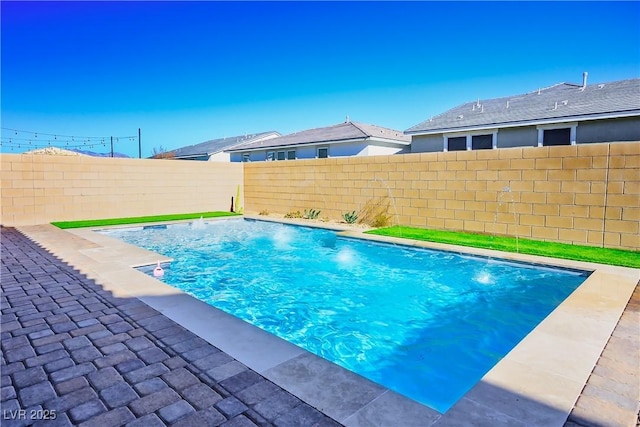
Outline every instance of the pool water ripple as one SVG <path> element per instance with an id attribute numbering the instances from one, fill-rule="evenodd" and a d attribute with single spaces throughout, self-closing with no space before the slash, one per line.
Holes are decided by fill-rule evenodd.
<path id="1" fill-rule="evenodd" d="M 450 407 L 560 303 L 585 280 L 586 275 L 571 271 L 505 262 L 447 252 L 412 248 L 337 237 L 332 231 L 265 222 L 234 220 L 210 222 L 196 229 L 186 225 L 175 225 L 162 229 L 135 231 L 119 230 L 106 233 L 131 243 L 173 258 L 162 280 L 209 304 L 251 323 L 359 374 L 442 412 Z"/>

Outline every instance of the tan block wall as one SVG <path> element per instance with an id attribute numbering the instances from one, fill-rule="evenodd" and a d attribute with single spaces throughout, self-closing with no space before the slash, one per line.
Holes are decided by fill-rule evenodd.
<path id="1" fill-rule="evenodd" d="M 103 158 L 79 156 L 18 155 L 0 154 L 0 178 L 1 222 L 4 226 L 41 224 L 55 221 L 78 220 L 229 210 L 232 196 L 236 197 L 237 187 L 243 183 L 242 163 L 199 162 L 191 161 Z"/>
<path id="2" fill-rule="evenodd" d="M 513 235 L 531 239 L 639 250 L 640 246 L 640 142 L 625 142 L 552 147 L 507 148 L 498 150 L 426 153 L 386 156 L 246 163 L 244 171 L 246 210 L 255 213 L 265 209 L 273 214 L 314 208 L 322 210 L 321 216 L 339 220 L 343 213 L 354 210 L 359 211 L 372 199 L 390 196 L 392 203 L 389 212 L 396 224 L 430 228 Z"/>

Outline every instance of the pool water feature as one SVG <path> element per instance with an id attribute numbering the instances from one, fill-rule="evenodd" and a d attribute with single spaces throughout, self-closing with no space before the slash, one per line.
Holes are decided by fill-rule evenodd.
<path id="1" fill-rule="evenodd" d="M 337 236 L 334 231 L 259 221 L 235 219 L 209 222 L 197 227 L 177 224 L 162 228 L 145 229 L 141 227 L 106 231 L 109 235 L 175 259 L 166 267 L 163 281 L 207 303 L 285 339 L 309 351 L 441 412 L 448 409 L 558 305 L 586 279 L 588 272 L 517 263 L 436 250 L 420 249 Z M 154 266 L 144 270 L 151 275 Z"/>

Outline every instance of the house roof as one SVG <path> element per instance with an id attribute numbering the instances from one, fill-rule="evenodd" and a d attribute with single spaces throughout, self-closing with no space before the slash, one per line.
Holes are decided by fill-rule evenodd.
<path id="1" fill-rule="evenodd" d="M 226 151 L 239 151 L 275 148 L 279 147 L 338 143 L 355 140 L 368 140 L 406 145 L 410 145 L 410 137 L 406 135 L 401 131 L 386 128 L 378 126 L 349 121 L 336 125 L 306 130 L 290 134 L 267 140 L 246 144 Z"/>
<path id="2" fill-rule="evenodd" d="M 273 135 L 279 136 L 280 134 L 275 131 L 271 131 L 254 134 L 228 137 L 211 140 L 197 144 L 179 148 L 172 151 L 176 158 L 199 157 L 212 155 L 240 145 L 249 144 L 268 136 Z"/>
<path id="3" fill-rule="evenodd" d="M 591 119 L 636 116 L 640 115 L 640 79 L 636 78 L 600 84 L 582 85 L 562 83 L 524 94 L 486 100 L 468 102 L 405 130 L 406 134 L 429 134 L 470 130 L 475 128 L 504 127 Z"/>

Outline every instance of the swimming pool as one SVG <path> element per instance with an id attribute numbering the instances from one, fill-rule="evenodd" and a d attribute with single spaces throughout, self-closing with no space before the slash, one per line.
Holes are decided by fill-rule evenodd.
<path id="1" fill-rule="evenodd" d="M 164 281 L 206 302 L 387 387 L 442 412 L 448 409 L 529 332 L 586 279 L 589 273 L 509 262 L 448 252 L 411 248 L 338 237 L 334 231 L 235 219 L 210 222 L 206 226 L 174 225 L 159 229 L 137 228 L 107 231 L 109 235 L 176 259 L 163 276 Z"/>

